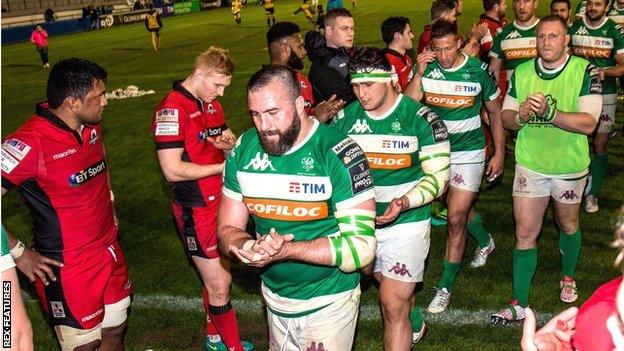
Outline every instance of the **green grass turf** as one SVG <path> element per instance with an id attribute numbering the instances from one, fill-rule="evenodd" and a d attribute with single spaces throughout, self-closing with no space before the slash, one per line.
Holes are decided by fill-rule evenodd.
<path id="1" fill-rule="evenodd" d="M 50 57 L 52 61 L 72 56 L 88 57 L 109 71 L 108 90 L 133 85 L 157 91 L 155 95 L 110 102 L 104 113 L 105 142 L 121 229 L 120 240 L 126 253 L 135 291 L 142 298 L 160 294 L 192 298 L 199 297 L 199 280 L 187 263 L 174 230 L 170 212 L 171 191 L 160 175 L 150 131 L 150 120 L 153 109 L 170 88 L 172 80 L 183 78 L 191 72 L 194 57 L 208 46 L 218 44 L 230 50 L 236 65 L 232 83 L 221 100 L 231 127 L 238 135 L 252 125 L 245 111 L 245 85 L 249 76 L 268 60 L 264 36 L 267 28 L 262 7 L 248 4 L 242 11 L 243 26 L 235 26 L 228 8 L 164 19 L 163 50 L 157 53 L 152 52 L 149 35 L 141 23 L 98 31 L 50 38 Z M 514 239 L 510 189 L 513 175 L 513 157 L 507 157 L 503 185 L 481 193 L 477 207 L 494 236 L 498 248 L 484 269 L 472 270 L 465 264 L 456 282 L 451 309 L 496 311 L 511 295 L 511 256 Z M 616 254 L 609 247 L 618 207 L 622 204 L 624 157 L 622 134 L 611 142 L 611 166 L 604 185 L 600 212 L 592 216 L 582 213 L 583 249 L 578 271 L 579 288 L 582 302 L 599 285 L 619 273 L 611 264 Z M 137 307 L 130 313 L 127 350 L 200 350 L 204 320 L 198 303 L 193 311 L 177 310 L 173 304 L 154 307 Z M 34 112 L 34 102 L 43 101 L 48 70 L 41 68 L 37 53 L 30 43 L 2 47 L 2 135 L 12 132 Z M 463 322 L 460 316 L 457 320 L 432 323 L 427 337 L 414 348 L 421 350 L 509 350 L 518 348 L 520 329 L 488 326 L 486 322 L 458 327 L 451 324 Z M 429 17 L 427 0 L 361 0 L 354 11 L 357 45 L 382 45 L 379 30 L 380 22 L 389 15 L 405 15 L 410 17 L 417 37 Z M 539 313 L 553 313 L 566 307 L 558 300 L 559 257 L 557 246 L 558 235 L 549 212 L 540 241 L 539 266 L 533 285 L 531 301 Z M 443 230 L 434 228 L 424 287 L 417 295 L 417 303 L 425 308 L 432 296 L 432 288 L 439 278 L 445 238 Z M 29 241 L 30 217 L 14 190 L 2 200 L 2 222 L 24 240 Z M 234 265 L 233 270 L 234 281 L 232 294 L 235 299 L 260 301 L 258 271 Z M 267 348 L 266 326 L 262 309 L 238 313 L 242 335 L 256 343 L 260 351 Z M 359 323 L 355 346 L 359 350 L 377 350 L 382 348 L 382 327 L 378 317 Z M 29 298 L 27 305 L 33 325 L 37 350 L 55 350 L 55 340 L 35 302 Z M 290 16 L 299 3 L 293 0 L 276 2 L 276 19 L 294 21 L 306 30 L 309 26 L 302 15 Z M 480 0 L 466 0 L 460 22 L 462 29 L 476 21 L 481 10 Z M 377 289 L 373 286 L 365 289 L 361 304 L 375 309 Z M 476 244 L 469 239 L 466 258 L 470 259 Z M 539 15 L 547 14 L 547 3 L 540 4 Z"/>

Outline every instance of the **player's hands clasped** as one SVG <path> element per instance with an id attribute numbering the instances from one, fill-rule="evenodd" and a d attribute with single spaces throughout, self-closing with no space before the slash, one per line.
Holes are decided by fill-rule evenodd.
<path id="1" fill-rule="evenodd" d="M 251 266 L 258 267 L 263 267 L 270 263 L 279 259 L 279 256 L 282 251 L 286 242 L 294 241 L 294 234 L 287 234 L 281 235 L 272 227 L 269 233 L 260 237 L 252 243 L 247 244 L 240 248 L 234 246 L 230 246 L 230 250 L 244 263 Z"/>

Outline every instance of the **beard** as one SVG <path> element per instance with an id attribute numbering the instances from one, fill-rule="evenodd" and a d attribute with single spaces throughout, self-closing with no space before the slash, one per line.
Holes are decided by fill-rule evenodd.
<path id="1" fill-rule="evenodd" d="M 586 13 L 586 17 L 591 20 L 594 21 L 600 20 L 605 14 L 607 12 L 593 11 L 589 11 L 587 12 Z"/>
<path id="2" fill-rule="evenodd" d="M 293 121 L 286 131 L 282 132 L 278 130 L 272 130 L 264 132 L 258 131 L 259 140 L 265 152 L 270 155 L 274 156 L 278 156 L 283 154 L 290 150 L 298 136 L 301 128 L 301 122 L 300 117 L 296 111 L 294 112 Z M 280 136 L 277 141 L 270 141 L 268 137 L 274 135 Z"/>
<path id="3" fill-rule="evenodd" d="M 304 67 L 304 63 L 302 59 L 300 58 L 291 50 L 290 55 L 288 59 L 287 66 L 294 70 L 302 70 Z"/>

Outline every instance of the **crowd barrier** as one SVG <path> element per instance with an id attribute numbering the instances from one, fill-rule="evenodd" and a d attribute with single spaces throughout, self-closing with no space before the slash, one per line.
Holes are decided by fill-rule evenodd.
<path id="1" fill-rule="evenodd" d="M 177 2 L 172 5 L 167 5 L 156 8 L 162 17 L 196 12 L 221 6 L 226 2 L 221 0 L 193 0 L 189 1 Z M 146 10 L 139 10 L 137 11 L 123 12 L 104 15 L 101 15 L 96 22 L 96 29 L 104 29 L 114 26 L 134 23 L 144 21 L 146 14 L 150 11 Z M 91 21 L 87 18 L 64 20 L 60 21 L 45 23 L 44 27 L 51 37 L 64 34 L 85 31 L 91 27 Z M 13 44 L 28 41 L 34 28 L 33 24 L 2 29 L 2 45 Z"/>

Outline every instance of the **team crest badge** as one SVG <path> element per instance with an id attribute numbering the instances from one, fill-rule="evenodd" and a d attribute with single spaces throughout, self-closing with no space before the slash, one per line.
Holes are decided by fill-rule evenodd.
<path id="1" fill-rule="evenodd" d="M 195 238 L 191 237 L 186 237 L 187 245 L 189 250 L 191 251 L 195 251 L 197 250 L 197 246 L 196 243 Z"/>
<path id="2" fill-rule="evenodd" d="M 315 162 L 313 158 L 309 156 L 307 156 L 301 159 L 301 163 L 303 168 L 306 172 L 309 172 L 316 167 L 314 165 Z"/>
<path id="3" fill-rule="evenodd" d="M 516 180 L 518 190 L 522 190 L 527 187 L 527 181 L 526 177 L 522 176 L 521 176 Z"/>
<path id="4" fill-rule="evenodd" d="M 94 144 L 97 140 L 99 136 L 97 133 L 98 132 L 94 129 L 92 129 L 90 133 L 90 137 L 89 142 L 90 144 Z"/>
<path id="5" fill-rule="evenodd" d="M 63 305 L 61 301 L 50 301 L 50 303 L 52 314 L 54 318 L 65 318 L 66 316 L 65 314 Z"/>
<path id="6" fill-rule="evenodd" d="M 394 121 L 391 125 L 393 132 L 399 132 L 401 129 L 401 123 L 398 121 Z"/>
<path id="7" fill-rule="evenodd" d="M 464 73 L 463 72 L 462 77 L 464 80 L 469 80 L 470 78 L 470 73 Z"/>
<path id="8" fill-rule="evenodd" d="M 213 114 L 217 111 L 216 110 L 211 103 L 209 104 L 208 104 L 207 108 L 207 112 L 211 114 Z"/>

